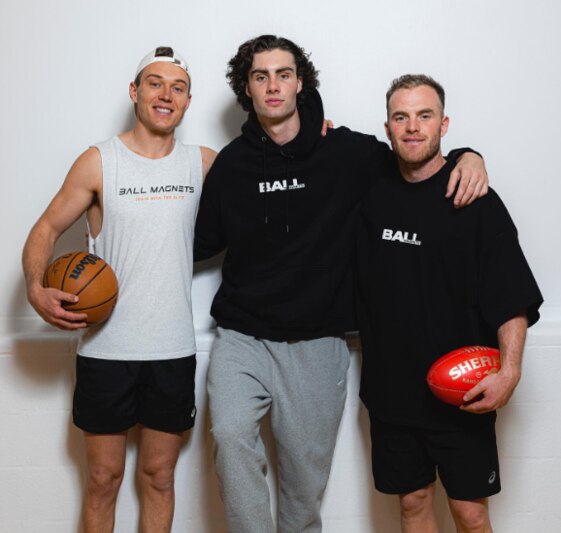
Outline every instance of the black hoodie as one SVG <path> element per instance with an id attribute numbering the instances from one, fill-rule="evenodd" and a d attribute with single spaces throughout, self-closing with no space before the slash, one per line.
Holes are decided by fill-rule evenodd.
<path id="1" fill-rule="evenodd" d="M 314 91 L 298 109 L 301 124 L 298 136 L 283 146 L 276 145 L 261 127 L 255 114 L 251 113 L 242 128 L 242 134 L 221 151 L 207 176 L 201 198 L 195 234 L 195 261 L 208 258 L 227 248 L 223 269 L 223 279 L 212 306 L 211 313 L 219 326 L 273 341 L 303 340 L 340 335 L 355 329 L 351 264 L 358 204 L 372 183 L 395 160 L 387 145 L 370 136 L 339 128 L 330 130 L 325 138 L 320 135 L 324 117 L 320 95 Z"/>

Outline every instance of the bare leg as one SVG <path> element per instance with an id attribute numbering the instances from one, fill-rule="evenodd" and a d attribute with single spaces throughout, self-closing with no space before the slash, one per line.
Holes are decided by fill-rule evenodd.
<path id="1" fill-rule="evenodd" d="M 179 453 L 183 433 L 170 433 L 153 430 L 145 427 L 141 427 L 137 469 L 137 474 L 141 492 L 140 499 L 141 514 L 140 519 L 140 533 L 165 533 L 170 531 L 174 512 L 174 473 Z"/>
<path id="2" fill-rule="evenodd" d="M 401 517 L 402 533 L 438 533 L 433 504 L 435 488 L 434 482 L 426 487 L 410 493 L 400 495 Z"/>
<path id="3" fill-rule="evenodd" d="M 124 475 L 126 446 L 126 432 L 106 435 L 102 435 L 85 432 L 86 451 L 88 464 L 86 493 L 83 505 L 83 523 L 85 533 L 111 533 L 114 527 L 116 498 Z"/>
<path id="4" fill-rule="evenodd" d="M 457 533 L 492 533 L 492 527 L 490 521 L 488 509 L 488 498 L 466 501 L 456 500 L 449 498 L 449 506 L 456 525 Z"/>

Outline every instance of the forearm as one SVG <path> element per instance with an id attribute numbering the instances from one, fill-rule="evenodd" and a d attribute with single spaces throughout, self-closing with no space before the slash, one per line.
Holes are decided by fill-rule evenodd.
<path id="1" fill-rule="evenodd" d="M 51 231 L 46 228 L 39 221 L 32 229 L 24 246 L 22 257 L 22 263 L 28 294 L 32 291 L 34 287 L 42 286 L 43 275 L 53 255 L 56 238 Z"/>
<path id="2" fill-rule="evenodd" d="M 57 231 L 51 228 L 41 220 L 33 227 L 25 244 L 22 256 L 23 267 L 27 289 L 27 296 L 30 303 L 41 318 L 50 324 L 64 330 L 73 330 L 86 327 L 87 314 L 68 311 L 63 307 L 65 302 L 75 303 L 79 299 L 76 295 L 52 288 L 43 288 L 43 276 L 53 255 L 55 243 L 59 235 Z"/>
<path id="3" fill-rule="evenodd" d="M 527 327 L 527 320 L 525 310 L 518 314 L 500 326 L 497 333 L 501 358 L 501 373 L 510 378 L 513 383 L 517 384 L 521 377 L 522 357 L 526 337 Z"/>
<path id="4" fill-rule="evenodd" d="M 526 311 L 522 311 L 501 325 L 497 331 L 501 361 L 501 369 L 496 373 L 488 375 L 478 384 L 468 391 L 464 397 L 466 404 L 460 407 L 463 410 L 476 414 L 486 413 L 500 408 L 506 405 L 510 399 L 521 377 L 521 365 L 527 327 Z"/>

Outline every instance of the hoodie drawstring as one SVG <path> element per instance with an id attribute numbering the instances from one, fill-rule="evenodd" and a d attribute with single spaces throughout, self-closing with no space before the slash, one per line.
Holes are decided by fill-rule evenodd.
<path id="1" fill-rule="evenodd" d="M 290 168 L 291 161 L 295 156 L 285 153 L 281 148 L 280 153 L 287 161 L 286 165 L 285 180 L 286 185 L 285 194 L 285 228 L 287 234 L 290 230 L 289 217 L 289 196 L 290 186 L 289 184 Z M 267 168 L 266 164 L 267 154 L 267 137 L 262 135 L 261 140 L 263 149 L 262 152 L 262 160 L 263 183 L 267 183 Z M 264 224 L 268 225 L 268 191 L 264 190 L 264 210 Z"/>
<path id="2" fill-rule="evenodd" d="M 261 139 L 263 148 L 262 154 L 263 162 L 263 182 L 266 182 L 266 149 L 267 137 L 262 135 Z M 265 191 L 264 198 L 264 224 L 267 225 L 268 223 L 268 203 L 267 194 Z"/>
<path id="3" fill-rule="evenodd" d="M 285 176 L 286 185 L 285 196 L 285 223 L 286 233 L 289 233 L 290 229 L 289 220 L 289 195 L 290 187 L 289 182 L 290 168 L 290 164 L 293 157 L 292 155 L 284 153 L 284 152 L 281 148 L 281 155 L 287 159 L 286 171 Z"/>

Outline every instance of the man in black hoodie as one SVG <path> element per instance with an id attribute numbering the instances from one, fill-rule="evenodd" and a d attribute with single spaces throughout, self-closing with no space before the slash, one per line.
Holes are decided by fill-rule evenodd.
<path id="1" fill-rule="evenodd" d="M 317 72 L 302 49 L 290 41 L 272 36 L 262 36 L 242 44 L 229 64 L 229 82 L 249 117 L 240 136 L 220 152 L 204 185 L 196 229 L 195 260 L 208 258 L 227 248 L 221 285 L 210 310 L 218 326 L 209 366 L 208 387 L 213 436 L 216 444 L 216 462 L 230 533 L 273 533 L 274 528 L 265 473 L 266 459 L 259 433 L 261 420 L 269 410 L 276 444 L 280 487 L 278 529 L 284 532 L 321 532 L 320 502 L 327 482 L 338 428 L 344 407 L 349 354 L 344 338 L 345 332 L 355 330 L 351 265 L 358 204 L 377 178 L 396 163 L 388 146 L 372 137 L 338 127 L 322 138 L 323 108 L 317 89 Z M 464 197 L 465 183 L 456 198 L 467 202 L 487 186 L 478 181 Z M 482 161 L 477 157 L 476 170 L 482 170 Z"/>

